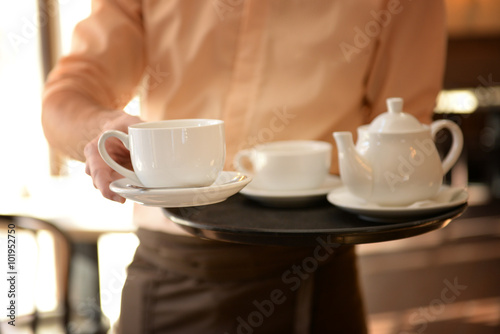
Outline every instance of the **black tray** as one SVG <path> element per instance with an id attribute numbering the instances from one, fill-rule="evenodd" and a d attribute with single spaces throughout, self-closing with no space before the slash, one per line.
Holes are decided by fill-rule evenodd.
<path id="1" fill-rule="evenodd" d="M 356 215 L 344 211 L 330 204 L 326 199 L 313 206 L 302 208 L 276 208 L 266 207 L 252 201 L 240 194 L 236 194 L 222 203 L 198 207 L 176 208 L 164 208 L 165 215 L 191 234 L 208 239 L 249 244 L 305 246 L 318 244 L 319 238 L 324 242 L 331 244 L 358 244 L 379 242 L 406 238 L 418 235 L 444 227 L 452 220 L 461 215 L 468 208 L 466 203 L 438 215 L 416 217 L 411 220 L 392 222 L 375 222 L 362 219 Z"/>

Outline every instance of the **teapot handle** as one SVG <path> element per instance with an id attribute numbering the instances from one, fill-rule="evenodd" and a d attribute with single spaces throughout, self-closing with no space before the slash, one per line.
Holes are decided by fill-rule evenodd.
<path id="1" fill-rule="evenodd" d="M 443 170 L 443 174 L 445 174 L 451 169 L 458 159 L 462 151 L 463 145 L 463 135 L 461 130 L 459 126 L 455 123 L 449 120 L 439 120 L 431 123 L 431 133 L 435 142 L 436 136 L 439 131 L 443 129 L 448 129 L 452 136 L 452 145 L 449 151 L 446 156 L 443 160 L 442 165 Z"/>

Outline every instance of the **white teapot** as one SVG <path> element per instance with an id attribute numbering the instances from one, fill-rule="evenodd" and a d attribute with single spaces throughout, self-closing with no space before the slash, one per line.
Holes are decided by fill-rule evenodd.
<path id="1" fill-rule="evenodd" d="M 463 136 L 461 130 L 454 122 L 447 120 L 434 121 L 430 126 L 421 124 L 415 117 L 402 111 L 403 99 L 390 97 L 387 101 L 388 111 L 376 117 L 371 124 L 358 127 L 358 139 L 355 147 L 351 132 L 334 132 L 333 135 L 338 148 L 340 175 L 344 185 L 351 193 L 372 203 L 387 206 L 404 206 L 420 200 L 429 199 L 437 193 L 442 183 L 443 177 L 451 168 L 455 164 L 461 153 L 463 145 Z M 437 132 L 445 127 L 452 133 L 452 145 L 448 153 L 441 163 L 434 141 Z"/>

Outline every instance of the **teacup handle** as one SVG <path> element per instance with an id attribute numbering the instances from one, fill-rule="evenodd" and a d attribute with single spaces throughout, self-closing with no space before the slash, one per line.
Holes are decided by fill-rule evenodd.
<path id="1" fill-rule="evenodd" d="M 104 161 L 114 170 L 123 176 L 129 179 L 138 183 L 138 184 L 142 184 L 139 180 L 136 175 L 133 171 L 129 169 L 124 167 L 116 162 L 108 153 L 106 149 L 105 144 L 106 140 L 111 137 L 115 137 L 121 141 L 128 150 L 129 148 L 129 136 L 125 133 L 120 131 L 114 130 L 110 130 L 103 133 L 99 139 L 98 144 L 98 149 L 101 156 Z"/>
<path id="2" fill-rule="evenodd" d="M 245 158 L 247 160 L 251 163 L 252 162 L 251 157 L 253 150 L 251 149 L 246 149 L 238 152 L 236 154 L 233 160 L 234 165 L 237 171 L 247 174 L 252 174 L 253 172 L 247 169 L 242 162 Z"/>
<path id="3" fill-rule="evenodd" d="M 438 132 L 439 131 L 446 128 L 451 132 L 452 138 L 452 145 L 449 151 L 445 157 L 442 162 L 443 174 L 446 174 L 453 166 L 457 161 L 462 151 L 463 145 L 463 135 L 461 130 L 459 126 L 455 123 L 449 120 L 440 120 L 436 121 L 431 124 L 431 131 L 434 141 Z"/>

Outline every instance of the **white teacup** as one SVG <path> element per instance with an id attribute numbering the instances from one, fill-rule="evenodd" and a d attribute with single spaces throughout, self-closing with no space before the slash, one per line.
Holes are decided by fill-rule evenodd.
<path id="1" fill-rule="evenodd" d="M 148 187 L 202 187 L 211 185 L 216 179 L 223 168 L 225 160 L 225 141 L 224 122 L 220 120 L 200 119 L 186 119 L 182 120 L 171 120 L 139 123 L 128 127 L 128 134 L 114 130 L 107 131 L 100 137 L 98 146 L 101 156 L 108 165 L 123 176 Z M 122 141 L 126 148 L 130 150 L 130 155 L 133 167 L 133 171 L 122 166 L 112 159 L 106 150 L 105 143 L 109 137 L 115 137 Z"/>
<path id="2" fill-rule="evenodd" d="M 265 190 L 301 190 L 314 189 L 320 187 L 325 181 L 330 171 L 332 144 L 323 141 L 301 140 L 290 140 L 288 141 L 280 141 L 267 143 L 255 146 L 254 148 L 243 150 L 237 153 L 234 159 L 234 164 L 237 170 L 244 173 L 252 175 L 253 179 L 251 185 L 253 187 Z M 249 164 L 251 165 L 251 170 L 245 167 Z"/>

